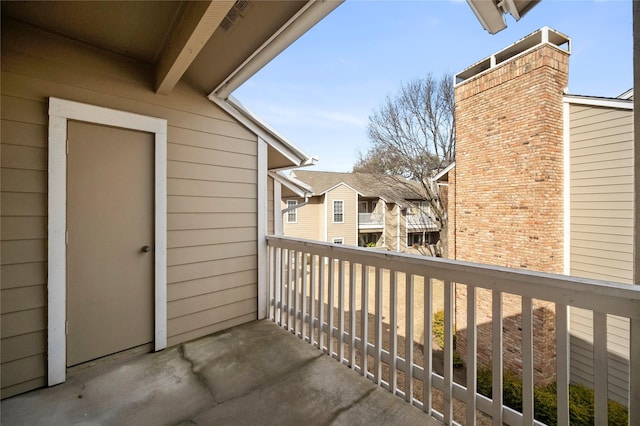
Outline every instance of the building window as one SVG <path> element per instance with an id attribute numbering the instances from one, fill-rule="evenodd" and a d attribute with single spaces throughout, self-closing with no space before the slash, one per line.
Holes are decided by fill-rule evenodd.
<path id="1" fill-rule="evenodd" d="M 341 237 L 337 238 L 333 238 L 333 243 L 336 244 L 344 244 L 344 239 Z"/>
<path id="2" fill-rule="evenodd" d="M 419 232 L 421 233 L 410 233 L 408 234 L 408 238 L 407 245 L 410 246 L 422 246 L 424 242 L 423 235 L 423 233 Z"/>
<path id="3" fill-rule="evenodd" d="M 294 209 L 288 211 L 287 214 L 287 223 L 297 223 L 297 212 L 298 210 L 294 208 Z M 292 208 L 296 206 L 298 204 L 297 200 L 287 200 L 287 208 Z"/>
<path id="4" fill-rule="evenodd" d="M 333 201 L 333 222 L 336 223 L 343 223 L 344 221 L 344 202 L 340 200 L 336 200 L 338 201 Z"/>
<path id="5" fill-rule="evenodd" d="M 360 235 L 359 233 L 359 238 L 358 245 L 362 247 L 373 247 L 377 246 L 377 243 L 380 237 L 381 237 L 381 233 L 361 233 Z"/>

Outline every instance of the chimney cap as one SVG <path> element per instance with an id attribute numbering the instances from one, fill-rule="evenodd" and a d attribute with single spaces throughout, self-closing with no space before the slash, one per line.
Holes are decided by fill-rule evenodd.
<path id="1" fill-rule="evenodd" d="M 526 36 L 507 47 L 492 55 L 477 62 L 454 76 L 454 84 L 459 84 L 486 71 L 518 56 L 534 48 L 544 44 L 550 45 L 563 50 L 570 54 L 571 38 L 560 32 L 545 26 Z"/>

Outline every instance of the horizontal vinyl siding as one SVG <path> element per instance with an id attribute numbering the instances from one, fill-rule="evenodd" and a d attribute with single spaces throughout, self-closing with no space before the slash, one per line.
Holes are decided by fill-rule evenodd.
<path id="1" fill-rule="evenodd" d="M 334 238 L 343 238 L 345 245 L 357 246 L 358 225 L 357 221 L 358 215 L 358 205 L 357 200 L 359 195 L 350 188 L 344 185 L 339 185 L 327 193 L 327 214 L 328 242 L 332 243 Z M 344 223 L 333 223 L 333 201 L 343 200 L 343 213 Z"/>
<path id="2" fill-rule="evenodd" d="M 633 264 L 632 225 L 633 219 L 633 111 L 598 107 L 570 105 L 570 179 L 571 185 L 570 206 L 571 212 L 570 271 L 572 275 L 632 284 Z M 608 315 L 609 389 L 610 398 L 626 404 L 628 388 L 629 327 L 628 320 Z M 571 380 L 593 387 L 593 332 L 592 313 L 581 309 L 571 308 Z"/>
<path id="3" fill-rule="evenodd" d="M 46 370 L 46 277 L 47 151 L 48 97 L 56 97 L 166 119 L 168 123 L 167 147 L 168 231 L 168 344 L 173 345 L 255 319 L 257 314 L 256 226 L 257 222 L 257 138 L 198 92 L 181 82 L 169 96 L 158 96 L 151 91 L 148 67 L 120 56 L 95 49 L 7 21 L 2 22 L 2 182 L 1 190 L 2 336 L 2 398 L 44 385 Z"/>
<path id="4" fill-rule="evenodd" d="M 283 215 L 283 234 L 286 236 L 311 240 L 324 241 L 324 205 L 322 202 L 322 197 L 313 197 L 308 200 L 308 204 L 297 209 L 297 223 L 288 223 L 286 214 Z M 287 200 L 295 200 L 300 204 L 305 201 L 300 198 L 284 198 L 282 201 L 282 209 L 287 208 Z"/>

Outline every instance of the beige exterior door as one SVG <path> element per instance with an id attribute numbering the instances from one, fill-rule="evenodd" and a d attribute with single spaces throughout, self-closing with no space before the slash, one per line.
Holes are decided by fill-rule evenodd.
<path id="1" fill-rule="evenodd" d="M 154 139 L 152 134 L 136 131 L 79 122 L 68 121 L 67 194 L 67 289 L 66 308 L 67 330 L 67 367 L 152 342 L 154 334 L 154 291 L 153 282 L 154 260 L 153 250 L 154 234 Z"/>

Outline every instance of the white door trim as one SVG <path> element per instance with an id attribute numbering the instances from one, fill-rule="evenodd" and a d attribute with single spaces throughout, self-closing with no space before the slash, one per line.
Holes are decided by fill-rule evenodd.
<path id="1" fill-rule="evenodd" d="M 51 97 L 49 101 L 48 210 L 48 347 L 47 351 L 48 367 L 48 386 L 65 382 L 66 372 L 66 215 L 67 120 L 75 120 L 153 133 L 155 137 L 155 252 L 155 266 L 154 270 L 155 286 L 155 318 L 154 347 L 156 351 L 166 348 L 167 342 L 166 331 L 167 317 L 166 272 L 167 228 L 166 215 L 167 189 L 166 178 L 167 150 L 166 146 L 167 132 L 167 124 L 166 120 Z"/>

